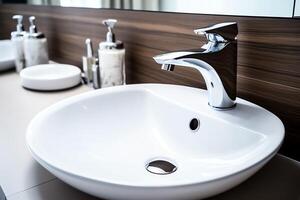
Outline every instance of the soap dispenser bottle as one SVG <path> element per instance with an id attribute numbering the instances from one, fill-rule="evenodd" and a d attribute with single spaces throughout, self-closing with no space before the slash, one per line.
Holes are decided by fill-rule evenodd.
<path id="1" fill-rule="evenodd" d="M 122 42 L 117 40 L 113 31 L 113 29 L 118 21 L 114 19 L 108 19 L 103 21 L 103 23 L 108 29 L 106 37 L 106 41 L 99 43 L 98 55 L 99 57 L 100 79 L 101 88 L 113 86 L 118 85 L 122 85 L 126 83 L 125 70 L 125 51 L 124 46 Z"/>
<path id="2" fill-rule="evenodd" d="M 11 39 L 13 47 L 15 62 L 16 71 L 19 72 L 24 68 L 25 68 L 24 46 L 24 37 L 26 33 L 24 30 L 24 27 L 22 23 L 23 19 L 23 16 L 21 15 L 15 15 L 11 18 L 17 20 L 16 31 L 11 32 Z"/>
<path id="3" fill-rule="evenodd" d="M 47 39 L 46 39 L 44 34 L 40 32 L 39 33 L 35 24 L 35 17 L 30 15 L 29 20 L 30 23 L 29 32 L 24 39 L 24 49 L 25 61 L 26 67 L 29 67 L 35 65 L 43 64 L 47 64 L 49 63 L 48 50 Z"/>

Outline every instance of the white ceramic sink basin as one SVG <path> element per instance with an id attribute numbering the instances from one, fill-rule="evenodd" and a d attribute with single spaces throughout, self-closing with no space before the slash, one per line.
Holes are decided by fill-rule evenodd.
<path id="1" fill-rule="evenodd" d="M 9 40 L 0 40 L 0 71 L 3 71 L 14 67 L 14 61 L 13 46 L 11 41 Z"/>
<path id="2" fill-rule="evenodd" d="M 28 128 L 27 141 L 30 150 L 34 158 L 42 165 L 59 178 L 78 189 L 96 196 L 108 199 L 134 199 L 138 200 L 147 199 L 162 199 L 166 200 L 199 199 L 217 194 L 232 188 L 249 177 L 262 167 L 277 151 L 284 137 L 284 127 L 282 123 L 275 115 L 260 107 L 242 99 L 238 99 L 236 108 L 226 111 L 216 111 L 208 106 L 207 101 L 206 91 L 189 87 L 157 84 L 142 84 L 115 87 L 97 90 L 66 99 L 44 110 L 33 119 Z M 190 121 L 194 118 L 200 120 L 200 126 L 194 132 L 190 128 Z M 164 175 L 151 173 L 147 170 L 157 173 L 170 172 Z"/>

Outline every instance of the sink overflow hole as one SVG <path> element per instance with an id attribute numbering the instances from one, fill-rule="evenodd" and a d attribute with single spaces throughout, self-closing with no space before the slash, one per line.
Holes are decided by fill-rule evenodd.
<path id="1" fill-rule="evenodd" d="M 193 118 L 190 122 L 189 126 L 192 131 L 197 131 L 198 130 L 200 126 L 200 122 L 199 119 L 195 118 Z"/>
<path id="2" fill-rule="evenodd" d="M 146 165 L 146 170 L 150 172 L 151 173 L 159 175 L 165 175 L 173 173 L 177 170 L 177 167 L 175 165 L 168 161 L 164 160 L 154 160 L 150 162 Z"/>

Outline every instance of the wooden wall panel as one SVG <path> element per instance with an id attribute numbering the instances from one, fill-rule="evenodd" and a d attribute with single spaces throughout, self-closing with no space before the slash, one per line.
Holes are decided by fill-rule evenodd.
<path id="1" fill-rule="evenodd" d="M 200 47 L 205 40 L 193 34 L 193 29 L 216 23 L 228 21 L 237 21 L 239 26 L 238 47 L 238 96 L 251 101 L 266 108 L 281 118 L 285 125 L 286 131 L 286 138 L 280 152 L 288 156 L 300 160 L 300 24 L 300 19 L 246 17 L 203 15 L 129 11 L 123 11 L 100 9 L 87 9 L 16 5 L 0 5 L 0 38 L 8 38 L 10 33 L 14 28 L 14 24 L 11 19 L 12 14 L 35 15 L 39 29 L 45 33 L 49 40 L 50 58 L 57 61 L 81 66 L 81 57 L 84 52 L 84 40 L 88 37 L 92 38 L 95 50 L 99 41 L 104 39 L 106 30 L 100 22 L 105 18 L 115 18 L 119 20 L 116 32 L 118 38 L 125 42 L 127 51 L 126 56 L 128 83 L 146 83 L 150 82 L 179 84 L 196 87 L 205 87 L 202 77 L 195 71 L 191 69 L 176 68 L 175 72 L 171 73 L 160 70 L 160 66 L 153 61 L 152 56 L 167 51 Z"/>

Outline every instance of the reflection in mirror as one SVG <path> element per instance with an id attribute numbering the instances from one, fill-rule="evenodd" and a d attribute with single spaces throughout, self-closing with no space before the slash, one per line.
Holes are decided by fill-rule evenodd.
<path id="1" fill-rule="evenodd" d="M 295 7 L 294 10 L 295 8 L 294 13 L 294 17 L 300 18 L 300 0 L 294 0 L 296 1 L 295 3 Z"/>
<path id="2" fill-rule="evenodd" d="M 145 10 L 151 10 L 155 11 L 159 9 L 160 1 L 161 0 L 52 0 L 48 1 L 42 0 L 28 0 L 28 4 L 43 5 L 52 5 L 68 7 L 78 7 L 99 8 L 105 8 L 124 9 Z"/>
<path id="3" fill-rule="evenodd" d="M 80 7 L 97 8 L 120 9 L 155 11 L 175 12 L 186 13 L 216 14 L 225 15 L 257 16 L 278 17 L 293 17 L 294 0 L 253 0 L 249 1 L 233 0 L 160 0 L 27 0 L 27 4 L 44 5 L 52 5 L 68 7 Z"/>

